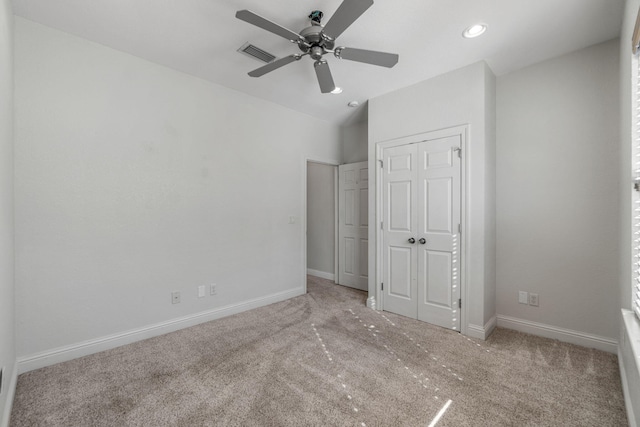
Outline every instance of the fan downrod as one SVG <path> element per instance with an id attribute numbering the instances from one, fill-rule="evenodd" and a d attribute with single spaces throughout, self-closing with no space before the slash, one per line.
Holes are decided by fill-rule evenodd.
<path id="1" fill-rule="evenodd" d="M 321 25 L 321 21 L 323 16 L 323 12 L 318 10 L 313 10 L 308 17 L 311 20 L 312 24 Z"/>

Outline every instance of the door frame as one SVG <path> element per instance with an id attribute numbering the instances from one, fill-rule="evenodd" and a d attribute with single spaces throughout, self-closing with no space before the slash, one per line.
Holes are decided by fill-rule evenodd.
<path id="1" fill-rule="evenodd" d="M 465 336 L 469 332 L 467 323 L 469 306 L 468 299 L 467 263 L 469 252 L 468 237 L 468 213 L 469 197 L 467 193 L 469 172 L 467 159 L 469 135 L 469 125 L 461 125 L 454 127 L 431 131 L 394 139 L 379 142 L 375 144 L 375 205 L 373 226 L 375 231 L 375 290 L 374 295 L 370 294 L 367 302 L 368 306 L 377 310 L 384 310 L 383 293 L 381 289 L 383 274 L 383 244 L 382 231 L 380 226 L 383 216 L 383 179 L 381 171 L 381 165 L 384 149 L 404 145 L 419 143 L 424 141 L 454 136 L 460 136 L 461 142 L 461 187 L 460 191 L 461 219 L 460 284 L 460 293 L 462 301 L 460 332 Z"/>
<path id="2" fill-rule="evenodd" d="M 301 207 L 302 216 L 301 220 L 302 226 L 302 250 L 303 254 L 301 283 L 305 294 L 308 292 L 307 287 L 307 213 L 307 185 L 308 163 L 313 163 L 331 166 L 334 168 L 334 282 L 338 275 L 338 220 L 338 168 L 340 161 L 333 159 L 321 159 L 314 157 L 303 157 L 302 190 L 302 209 Z"/>

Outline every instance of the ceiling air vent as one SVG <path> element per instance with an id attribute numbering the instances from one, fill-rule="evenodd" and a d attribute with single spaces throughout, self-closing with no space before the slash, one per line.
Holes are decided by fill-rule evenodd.
<path id="1" fill-rule="evenodd" d="M 247 42 L 237 50 L 239 52 L 258 60 L 262 62 L 269 63 L 277 58 L 273 55 Z"/>

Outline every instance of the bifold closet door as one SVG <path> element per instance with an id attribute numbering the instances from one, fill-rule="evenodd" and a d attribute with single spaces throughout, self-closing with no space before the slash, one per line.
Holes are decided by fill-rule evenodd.
<path id="1" fill-rule="evenodd" d="M 460 318 L 458 305 L 460 296 L 460 204 L 461 176 L 459 152 L 461 142 L 460 135 L 389 148 L 383 150 L 383 306 L 385 310 L 449 328 L 459 330 Z"/>

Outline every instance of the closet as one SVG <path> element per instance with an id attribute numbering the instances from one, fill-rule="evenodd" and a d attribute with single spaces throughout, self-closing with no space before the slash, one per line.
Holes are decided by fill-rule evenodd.
<path id="1" fill-rule="evenodd" d="M 436 139 L 418 140 L 407 144 L 383 148 L 381 165 L 382 201 L 382 293 L 384 310 L 455 330 L 460 330 L 460 318 L 461 294 L 460 289 L 461 239 L 461 134 Z"/>

